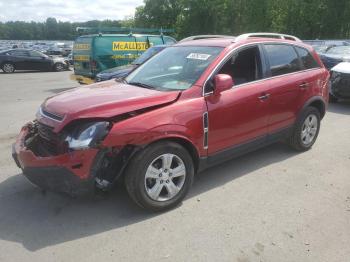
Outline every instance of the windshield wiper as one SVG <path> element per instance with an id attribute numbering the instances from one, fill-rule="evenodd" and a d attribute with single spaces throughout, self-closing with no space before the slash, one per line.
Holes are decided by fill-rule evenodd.
<path id="1" fill-rule="evenodd" d="M 155 89 L 155 87 L 139 82 L 128 82 L 129 85 L 133 85 L 144 88 L 151 89 Z"/>

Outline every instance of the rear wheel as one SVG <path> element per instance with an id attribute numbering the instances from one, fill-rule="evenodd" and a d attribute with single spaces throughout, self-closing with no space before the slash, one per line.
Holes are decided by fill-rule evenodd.
<path id="1" fill-rule="evenodd" d="M 3 72 L 8 73 L 13 73 L 15 70 L 14 64 L 9 62 L 5 62 L 2 66 L 2 68 Z"/>
<path id="2" fill-rule="evenodd" d="M 58 72 L 66 70 L 65 69 L 65 67 L 63 63 L 56 63 L 54 66 L 54 71 Z"/>
<path id="3" fill-rule="evenodd" d="M 159 142 L 148 147 L 136 155 L 131 161 L 126 171 L 125 181 L 127 190 L 130 196 L 137 204 L 146 209 L 154 211 L 162 211 L 173 207 L 179 204 L 186 195 L 193 181 L 194 173 L 193 161 L 188 151 L 178 144 L 173 142 Z"/>
<path id="4" fill-rule="evenodd" d="M 289 139 L 290 146 L 299 151 L 307 151 L 312 147 L 316 140 L 319 133 L 320 127 L 320 113 L 316 108 L 312 107 L 307 107 L 302 113 L 297 122 L 292 135 Z"/>

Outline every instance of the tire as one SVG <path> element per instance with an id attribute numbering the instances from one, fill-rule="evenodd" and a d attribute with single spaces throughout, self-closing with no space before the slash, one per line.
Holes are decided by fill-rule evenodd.
<path id="1" fill-rule="evenodd" d="M 317 138 L 319 133 L 320 127 L 320 112 L 314 107 L 311 106 L 304 109 L 297 121 L 292 134 L 288 140 L 288 144 L 293 148 L 298 151 L 302 152 L 311 149 Z"/>
<path id="2" fill-rule="evenodd" d="M 58 63 L 54 64 L 54 71 L 59 72 L 66 70 L 65 69 L 65 65 L 62 63 Z"/>
<path id="3" fill-rule="evenodd" d="M 153 211 L 163 211 L 177 206 L 184 198 L 188 192 L 192 184 L 194 176 L 194 172 L 193 159 L 186 149 L 174 142 L 167 141 L 165 142 L 158 142 L 147 147 L 143 150 L 137 153 L 130 162 L 126 170 L 125 183 L 129 195 L 134 201 L 134 202 L 143 208 Z"/>
<path id="4" fill-rule="evenodd" d="M 329 94 L 329 102 L 332 103 L 337 103 L 338 102 L 338 98 L 331 94 Z"/>
<path id="5" fill-rule="evenodd" d="M 1 69 L 2 69 L 4 73 L 13 73 L 15 71 L 15 67 L 13 63 L 9 62 L 5 62 L 4 64 L 3 62 Z"/>

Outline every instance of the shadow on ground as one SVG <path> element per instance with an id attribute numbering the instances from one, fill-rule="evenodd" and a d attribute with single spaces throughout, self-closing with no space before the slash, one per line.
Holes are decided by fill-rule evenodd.
<path id="1" fill-rule="evenodd" d="M 328 109 L 329 112 L 335 113 L 339 114 L 350 115 L 350 100 L 341 100 L 336 103 L 330 103 Z"/>
<path id="2" fill-rule="evenodd" d="M 147 220 L 163 214 L 150 213 L 140 209 L 131 202 L 125 190 L 120 186 L 105 199 L 97 197 L 74 199 L 52 193 L 42 194 L 40 190 L 30 184 L 21 174 L 9 178 L 0 184 L 0 239 L 21 243 L 27 250 L 34 251 L 49 246 L 97 234 Z M 221 186 L 249 173 L 274 163 L 282 161 L 296 155 L 296 153 L 283 144 L 276 144 L 222 164 L 197 175 L 195 183 L 187 199 L 189 199 L 214 188 Z"/>

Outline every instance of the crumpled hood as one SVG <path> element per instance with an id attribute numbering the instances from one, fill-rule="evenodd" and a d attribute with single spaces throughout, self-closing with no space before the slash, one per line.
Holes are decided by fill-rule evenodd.
<path id="1" fill-rule="evenodd" d="M 98 83 L 87 86 L 79 87 L 59 94 L 49 98 L 42 104 L 42 109 L 50 114 L 63 117 L 62 121 L 55 121 L 40 113 L 37 114 L 37 119 L 47 125 L 53 126 L 56 132 L 60 130 L 67 124 L 73 120 L 77 119 L 92 118 L 109 118 L 137 110 L 169 103 L 173 102 L 178 98 L 180 91 L 163 92 L 134 86 L 116 82 L 115 80 L 111 80 L 104 82 Z"/>

